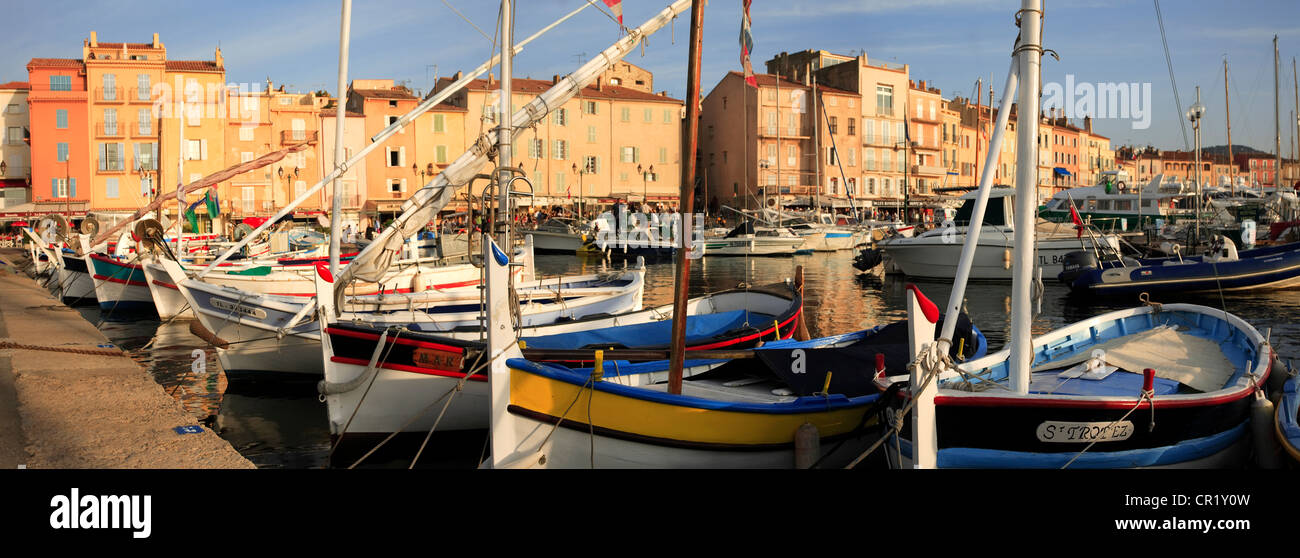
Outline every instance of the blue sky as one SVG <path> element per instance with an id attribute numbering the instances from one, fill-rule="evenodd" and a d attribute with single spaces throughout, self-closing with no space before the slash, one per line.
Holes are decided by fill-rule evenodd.
<path id="1" fill-rule="evenodd" d="M 323 0 L 224 1 L 155 0 L 6 2 L 5 13 L 14 25 L 0 37 L 0 81 L 26 80 L 25 63 L 32 57 L 79 57 L 81 43 L 93 28 L 104 42 L 148 42 L 158 31 L 172 58 L 209 59 L 219 42 L 226 58 L 228 81 L 259 84 L 268 78 L 298 90 L 335 89 L 340 2 Z M 941 88 L 945 98 L 971 95 L 977 78 L 992 79 L 1000 89 L 1008 66 L 1018 0 L 754 0 L 752 11 L 756 71 L 777 52 L 819 48 L 843 54 L 865 50 L 871 59 L 909 63 L 913 79 L 925 79 Z M 1278 35 L 1282 60 L 1283 151 L 1290 150 L 1294 96 L 1291 59 L 1300 54 L 1300 4 L 1294 0 L 1165 0 L 1161 5 L 1182 106 L 1191 104 L 1198 84 L 1208 110 L 1202 126 L 1204 145 L 1225 143 L 1223 57 L 1229 59 L 1233 142 L 1271 151 L 1273 144 L 1273 35 Z M 1181 150 L 1183 141 L 1152 2 L 1143 0 L 1048 0 L 1044 44 L 1059 53 L 1061 61 L 1046 59 L 1043 81 L 1064 83 L 1066 74 L 1086 83 L 1151 83 L 1152 121 L 1149 130 L 1134 130 L 1127 120 L 1101 120 L 1095 128 L 1118 144 L 1136 143 Z M 439 0 L 354 0 L 350 78 L 393 78 L 426 89 L 435 74 L 444 76 L 479 65 L 489 54 L 489 42 Z M 615 23 L 592 7 L 528 47 L 516 60 L 516 75 L 543 78 L 571 71 L 581 58 L 601 51 L 619 37 Z M 705 13 L 702 84 L 705 94 L 727 71 L 737 70 L 741 0 L 712 0 Z M 684 98 L 689 15 L 651 38 L 643 56 L 639 50 L 627 60 L 655 72 L 655 88 Z M 585 0 L 523 0 L 518 2 L 516 36 L 520 40 Z M 491 0 L 446 0 L 491 36 L 499 3 Z M 624 0 L 625 24 L 636 26 L 664 7 L 669 1 Z"/>

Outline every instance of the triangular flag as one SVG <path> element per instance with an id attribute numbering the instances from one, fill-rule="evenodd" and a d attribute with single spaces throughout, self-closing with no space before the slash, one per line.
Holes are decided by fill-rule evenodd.
<path id="1" fill-rule="evenodd" d="M 621 3 L 622 0 L 603 0 L 604 4 L 609 7 L 611 11 L 617 19 L 621 27 L 623 24 L 623 13 Z"/>

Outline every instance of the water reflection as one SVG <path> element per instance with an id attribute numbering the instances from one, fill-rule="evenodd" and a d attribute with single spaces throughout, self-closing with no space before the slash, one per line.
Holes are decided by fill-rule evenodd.
<path id="1" fill-rule="evenodd" d="M 204 421 L 259 467 L 310 468 L 330 466 L 326 406 L 317 399 L 314 379 L 287 381 L 282 377 L 263 381 L 254 376 L 231 373 L 230 381 L 217 362 L 213 348 L 189 333 L 189 322 L 160 323 L 156 318 L 104 321 L 98 307 L 78 310 L 138 362 L 199 421 Z M 823 336 L 848 332 L 905 319 L 906 278 L 875 273 L 863 274 L 852 267 L 853 255 L 847 251 L 786 258 L 706 258 L 692 262 L 690 297 L 744 285 L 757 285 L 793 279 L 796 266 L 805 266 L 805 309 L 810 335 Z M 1187 302 L 1225 308 L 1250 322 L 1262 332 L 1270 329 L 1274 347 L 1282 357 L 1300 360 L 1300 290 L 1251 293 L 1212 293 L 1163 298 L 1159 302 Z M 1036 335 L 1103 313 L 1136 305 L 1136 300 L 1087 301 L 1072 297 L 1065 286 L 1049 280 L 1031 329 Z M 1000 350 L 1008 338 L 1011 289 L 1009 284 L 973 283 L 968 287 L 964 309 L 988 338 L 990 351 Z M 435 436 L 419 465 L 440 468 L 472 466 L 484 452 L 485 432 Z M 674 268 L 670 262 L 648 265 L 644 302 L 646 306 L 672 303 Z M 565 256 L 538 256 L 538 272 L 544 275 L 597 273 L 610 270 L 597 261 Z M 363 466 L 407 467 L 417 445 L 402 448 L 395 442 L 392 456 L 375 456 Z M 920 289 L 939 305 L 945 304 L 952 289 L 950 282 L 918 281 Z M 334 463 L 350 464 L 352 458 Z"/>

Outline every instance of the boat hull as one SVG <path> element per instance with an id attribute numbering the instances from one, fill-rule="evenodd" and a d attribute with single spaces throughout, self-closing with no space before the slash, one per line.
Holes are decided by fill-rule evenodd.
<path id="1" fill-rule="evenodd" d="M 154 312 L 153 299 L 141 266 L 118 261 L 98 254 L 92 254 L 87 257 L 92 273 L 96 296 L 101 309 L 108 312 Z"/>
<path id="2" fill-rule="evenodd" d="M 965 234 L 959 234 L 949 242 L 945 242 L 941 235 L 929 235 L 920 237 L 891 239 L 879 242 L 878 247 L 884 250 L 894 268 L 911 277 L 951 280 L 955 278 L 965 238 Z M 1012 277 L 1012 262 L 1013 244 L 1009 238 L 1002 238 L 996 233 L 986 231 L 981 234 L 970 272 L 970 279 L 981 280 L 1010 281 Z M 1066 254 L 1091 247 L 1087 240 L 1071 239 L 1040 240 L 1037 245 L 1037 267 L 1041 268 L 1044 276 L 1053 277 L 1060 274 L 1063 269 Z"/>
<path id="3" fill-rule="evenodd" d="M 94 282 L 88 270 L 87 263 L 85 258 L 64 254 L 61 258 L 63 265 L 58 268 L 58 282 L 56 286 L 56 295 L 60 297 L 63 303 L 74 306 L 79 305 L 88 305 L 97 303 Z"/>

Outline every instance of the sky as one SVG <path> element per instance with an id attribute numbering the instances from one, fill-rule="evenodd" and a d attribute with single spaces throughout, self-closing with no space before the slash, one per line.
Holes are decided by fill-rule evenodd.
<path id="1" fill-rule="evenodd" d="M 1184 149 L 1183 114 L 1201 86 L 1203 146 L 1226 144 L 1223 61 L 1227 59 L 1233 143 L 1274 151 L 1273 36 L 1278 36 L 1280 55 L 1282 150 L 1292 151 L 1295 102 L 1292 59 L 1300 56 L 1300 3 L 1295 0 L 1165 0 L 1160 6 L 1182 109 L 1175 102 L 1154 4 L 1144 0 L 1048 0 L 1043 43 L 1061 59 L 1045 57 L 1043 83 L 1118 84 L 1150 84 L 1149 128 L 1134 129 L 1135 119 L 1097 119 L 1094 129 L 1118 144 L 1152 145 L 1164 149 Z M 217 3 L 182 0 L 119 0 L 112 2 L 3 0 L 10 25 L 0 37 L 0 82 L 26 79 L 25 64 L 34 57 L 80 58 L 82 42 L 93 29 L 104 42 L 149 42 L 156 31 L 167 47 L 169 59 L 211 59 L 218 44 L 223 49 L 229 83 L 263 84 L 267 79 L 297 91 L 336 89 L 341 2 L 322 0 L 229 0 Z M 1001 90 L 1010 62 L 1018 0 L 753 0 L 751 11 L 755 71 L 776 54 L 811 49 L 855 55 L 865 50 L 869 59 L 910 64 L 910 76 L 941 88 L 944 98 L 973 96 L 977 78 Z M 391 78 L 425 92 L 436 78 L 475 68 L 489 57 L 500 2 L 489 0 L 357 0 L 353 2 L 349 79 Z M 515 59 L 515 76 L 542 79 L 565 74 L 618 39 L 620 31 L 599 0 L 595 4 L 530 45 Z M 704 96 L 729 71 L 740 70 L 738 38 L 741 20 L 741 0 L 712 0 L 704 11 L 704 47 L 701 83 Z M 654 90 L 685 98 L 690 13 L 686 13 L 625 60 L 654 72 Z M 524 0 L 516 3 L 516 40 L 522 39 L 588 0 Z M 662 10 L 670 1 L 623 0 L 624 24 L 634 28 Z"/>

